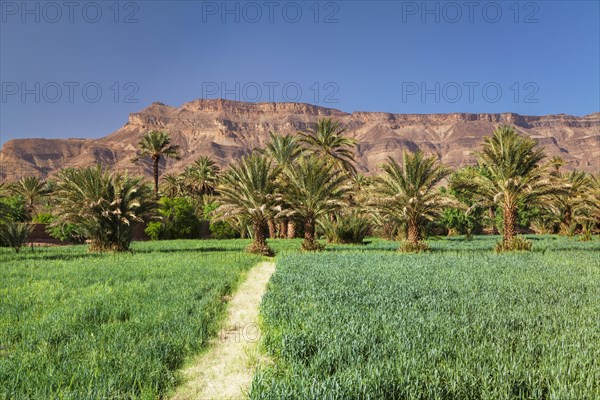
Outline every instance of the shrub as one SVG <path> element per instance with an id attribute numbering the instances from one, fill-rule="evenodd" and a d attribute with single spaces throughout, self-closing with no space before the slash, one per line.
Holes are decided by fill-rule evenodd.
<path id="1" fill-rule="evenodd" d="M 353 213 L 353 214 L 337 217 L 333 220 L 326 218 L 320 222 L 320 226 L 326 239 L 329 243 L 362 244 L 364 239 L 368 234 L 370 230 L 370 223 L 367 218 L 357 213 Z"/>
<path id="2" fill-rule="evenodd" d="M 210 227 L 211 237 L 214 239 L 231 239 L 240 237 L 240 229 L 237 229 L 229 223 L 221 220 L 217 220 L 213 218 L 212 213 L 218 208 L 218 204 L 214 202 L 210 203 L 206 203 L 203 208 L 203 216 L 205 220 L 209 221 Z"/>
<path id="3" fill-rule="evenodd" d="M 423 241 L 415 242 L 417 243 L 406 241 L 401 241 L 398 251 L 402 252 L 403 253 L 417 253 L 424 252 L 429 250 L 429 247 L 427 243 Z"/>
<path id="4" fill-rule="evenodd" d="M 44 212 L 46 213 L 39 213 L 34 216 L 32 220 L 32 223 L 41 224 L 49 224 L 55 220 L 56 218 L 50 213 Z"/>
<path id="5" fill-rule="evenodd" d="M 87 238 L 78 226 L 72 223 L 62 223 L 55 225 L 51 224 L 46 227 L 46 232 L 53 238 L 61 241 L 62 242 L 67 242 L 75 244 L 81 244 L 85 242 Z"/>
<path id="6" fill-rule="evenodd" d="M 27 223 L 23 223 L 12 221 L 8 221 L 7 223 L 0 225 L 0 241 L 4 246 L 11 247 L 18 253 L 27 240 L 32 231 L 32 226 Z"/>
<path id="7" fill-rule="evenodd" d="M 471 239 L 474 234 L 480 232 L 482 227 L 481 222 L 483 217 L 481 208 L 478 208 L 468 213 L 462 210 L 455 208 L 446 208 L 443 212 L 441 222 L 448 230 L 450 232 L 454 232 L 465 235 L 467 239 Z"/>
<path id="8" fill-rule="evenodd" d="M 200 232 L 200 221 L 196 214 L 196 208 L 192 201 L 187 198 L 181 197 L 172 198 L 167 197 L 160 198 L 158 212 L 160 216 L 159 221 L 150 222 L 146 227 L 145 231 L 152 240 L 179 239 L 199 237 Z"/>
<path id="9" fill-rule="evenodd" d="M 528 240 L 521 236 L 515 236 L 510 242 L 505 242 L 501 240 L 496 243 L 495 248 L 495 252 L 498 253 L 509 251 L 530 251 L 532 247 L 532 242 Z"/>
<path id="10" fill-rule="evenodd" d="M 10 221 L 21 222 L 26 222 L 28 218 L 27 212 L 25 206 L 25 202 L 21 196 L 15 195 L 16 196 L 11 196 L 0 198 L 0 202 L 2 205 L 2 214 L 4 215 L 3 219 L 4 218 Z"/>
<path id="11" fill-rule="evenodd" d="M 210 223 L 210 227 L 211 237 L 215 239 L 231 239 L 240 237 L 240 233 L 232 226 L 228 223 L 224 221 L 217 221 L 213 223 Z"/>

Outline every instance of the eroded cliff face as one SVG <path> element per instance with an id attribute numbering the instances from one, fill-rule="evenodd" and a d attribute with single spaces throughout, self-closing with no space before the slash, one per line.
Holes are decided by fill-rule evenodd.
<path id="1" fill-rule="evenodd" d="M 569 162 L 569 167 L 596 173 L 600 171 L 600 113 L 579 117 L 566 115 L 524 116 L 512 113 L 496 114 L 394 114 L 379 112 L 347 112 L 301 103 L 250 103 L 222 100 L 204 100 L 200 99 L 175 107 L 156 102 L 141 111 L 130 115 L 127 123 L 115 132 L 101 139 L 31 139 L 13 140 L 6 143 L 0 152 L 0 180 L 12 180 L 24 175 L 49 176 L 65 166 L 84 166 L 101 163 L 113 169 L 150 174 L 149 164 L 132 165 L 130 161 L 142 133 L 155 129 L 168 131 L 181 149 L 182 160 L 164 160 L 172 171 L 178 171 L 202 155 L 211 156 L 223 166 L 267 142 L 269 130 L 285 134 L 311 129 L 319 118 L 330 117 L 339 120 L 347 129 L 347 134 L 358 141 L 357 154 L 358 169 L 366 173 L 375 173 L 388 157 L 400 158 L 404 149 L 415 150 L 420 149 L 430 154 L 435 154 L 444 163 L 454 167 L 474 163 L 472 152 L 480 147 L 484 136 L 488 136 L 498 124 L 512 124 L 521 132 L 534 138 L 544 145 L 549 156 L 559 155 Z"/>

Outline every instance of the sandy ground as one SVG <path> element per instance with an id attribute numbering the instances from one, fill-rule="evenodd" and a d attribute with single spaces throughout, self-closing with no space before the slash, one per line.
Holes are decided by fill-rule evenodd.
<path id="1" fill-rule="evenodd" d="M 275 264 L 270 262 L 262 262 L 254 267 L 248 272 L 247 277 L 229 303 L 227 319 L 221 331 L 208 350 L 183 371 L 186 382 L 175 393 L 172 400 L 205 399 L 236 399 L 245 398 L 251 383 L 255 368 L 259 363 L 268 362 L 259 353 L 258 348 L 260 337 L 260 332 L 258 324 L 258 314 L 260 302 L 271 276 L 275 269 Z"/>

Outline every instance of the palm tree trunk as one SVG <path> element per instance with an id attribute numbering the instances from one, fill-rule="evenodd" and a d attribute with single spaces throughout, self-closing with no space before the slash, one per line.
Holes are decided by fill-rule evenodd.
<path id="1" fill-rule="evenodd" d="M 311 251 L 319 249 L 319 245 L 315 240 L 315 231 L 316 229 L 315 224 L 315 220 L 312 218 L 306 218 L 304 226 L 304 240 L 302 246 L 305 250 L 309 250 Z"/>
<path id="2" fill-rule="evenodd" d="M 408 242 L 416 244 L 420 242 L 421 240 L 420 228 L 417 222 L 409 219 L 408 224 L 408 239 L 407 237 Z"/>
<path id="3" fill-rule="evenodd" d="M 272 239 L 276 238 L 276 227 L 275 222 L 273 219 L 269 219 L 268 222 L 269 237 Z"/>
<path id="4" fill-rule="evenodd" d="M 560 230 L 560 233 L 566 235 L 571 236 L 572 232 L 571 233 L 572 215 L 571 210 L 568 208 L 564 210 L 563 223 Z"/>
<path id="5" fill-rule="evenodd" d="M 499 233 L 497 228 L 496 225 L 496 221 L 495 223 L 496 216 L 495 211 L 493 206 L 492 206 L 488 208 L 488 215 L 492 223 L 492 233 L 493 235 L 497 235 Z"/>
<path id="6" fill-rule="evenodd" d="M 254 236 L 253 240 L 254 242 L 254 246 L 258 248 L 266 246 L 265 228 L 263 223 L 254 223 L 253 226 Z"/>
<path id="7" fill-rule="evenodd" d="M 159 178 L 159 162 L 160 158 L 159 156 L 157 157 L 153 157 L 153 163 L 154 183 L 154 190 L 155 198 L 158 199 Z"/>
<path id="8" fill-rule="evenodd" d="M 286 220 L 283 219 L 279 221 L 279 233 L 278 237 L 284 239 L 287 237 L 287 228 L 288 224 Z"/>
<path id="9" fill-rule="evenodd" d="M 503 243 L 507 244 L 513 240 L 516 235 L 516 208 L 509 203 L 505 203 L 504 205 L 503 214 L 504 228 Z"/>
<path id="10" fill-rule="evenodd" d="M 267 256 L 272 256 L 274 255 L 273 251 L 269 247 L 266 242 L 266 235 L 265 235 L 267 227 L 264 221 L 255 221 L 253 224 L 253 242 L 247 249 L 248 252 L 259 254 Z"/>
<path id="11" fill-rule="evenodd" d="M 296 225 L 295 221 L 291 220 L 289 220 L 287 226 L 287 238 L 289 239 L 291 239 L 295 238 L 296 234 L 295 231 Z"/>

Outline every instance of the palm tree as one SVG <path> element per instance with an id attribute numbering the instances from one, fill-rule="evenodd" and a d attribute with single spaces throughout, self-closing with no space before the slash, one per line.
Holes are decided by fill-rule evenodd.
<path id="1" fill-rule="evenodd" d="M 25 243 L 31 234 L 33 226 L 28 223 L 21 223 L 14 221 L 10 220 L 0 226 L 0 245 L 3 245 L 11 247 L 18 253 Z"/>
<path id="2" fill-rule="evenodd" d="M 560 175 L 560 168 L 565 165 L 567 165 L 567 163 L 562 157 L 558 156 L 554 156 L 548 161 L 547 165 L 552 168 L 553 172 L 552 173 L 557 176 Z"/>
<path id="3" fill-rule="evenodd" d="M 478 158 L 480 166 L 485 169 L 485 173 L 457 183 L 464 190 L 471 192 L 475 201 L 487 202 L 491 199 L 502 206 L 504 227 L 501 250 L 511 250 L 516 233 L 516 220 L 518 207 L 522 205 L 534 206 L 541 205 L 549 200 L 551 196 L 564 192 L 564 186 L 554 177 L 546 173 L 545 168 L 539 165 L 545 156 L 543 149 L 537 147 L 537 142 L 527 137 L 518 134 L 512 126 L 501 125 L 495 129 L 492 136 L 484 139 L 483 149 L 475 154 Z"/>
<path id="4" fill-rule="evenodd" d="M 201 197 L 215 192 L 218 179 L 218 175 L 220 170 L 216 162 L 207 156 L 202 156 L 192 164 L 186 167 L 183 173 L 184 180 L 191 194 Z"/>
<path id="5" fill-rule="evenodd" d="M 5 203 L 0 201 L 0 224 L 4 219 L 4 217 L 8 214 L 9 210 L 9 208 Z M 7 196 L 8 190 L 8 186 L 4 182 L 0 182 L 0 200 Z"/>
<path id="6" fill-rule="evenodd" d="M 415 250 L 419 249 L 422 239 L 421 232 L 423 224 L 426 220 L 432 220 L 440 216 L 444 208 L 450 205 L 454 202 L 435 188 L 451 171 L 437 162 L 436 157 L 425 157 L 421 150 L 414 153 L 404 151 L 402 165 L 390 157 L 388 163 L 383 166 L 384 174 L 377 179 L 376 186 L 377 196 L 374 203 L 375 207 L 381 210 L 383 214 L 388 214 L 397 220 L 405 221 L 408 229 L 407 241 L 412 245 L 416 245 Z"/>
<path id="7" fill-rule="evenodd" d="M 154 191 L 155 198 L 158 198 L 159 180 L 159 163 L 162 157 L 179 159 L 178 151 L 179 147 L 176 145 L 171 144 L 171 136 L 166 132 L 154 130 L 143 134 L 139 142 L 140 151 L 132 160 L 132 162 L 136 162 L 143 158 L 149 157 L 153 160 Z"/>
<path id="8" fill-rule="evenodd" d="M 28 176 L 22 178 L 11 186 L 11 189 L 14 194 L 19 195 L 25 200 L 25 207 L 28 215 L 32 217 L 37 205 L 48 193 L 46 183 L 42 180 L 34 176 Z"/>
<path id="9" fill-rule="evenodd" d="M 271 256 L 275 253 L 266 243 L 266 235 L 267 221 L 279 211 L 276 206 L 277 188 L 276 177 L 276 171 L 269 159 L 262 155 L 256 153 L 245 157 L 229 168 L 223 175 L 218 189 L 220 194 L 220 205 L 215 212 L 218 219 L 229 220 L 244 217 L 251 221 L 253 229 L 253 243 L 247 248 L 248 252 Z"/>
<path id="10" fill-rule="evenodd" d="M 301 247 L 306 250 L 319 250 L 321 246 L 315 241 L 315 232 L 317 220 L 322 217 L 338 210 L 346 203 L 345 197 L 349 190 L 349 185 L 347 185 L 346 174 L 329 161 L 315 156 L 299 158 L 293 168 L 286 169 L 284 172 L 286 179 L 283 198 L 284 210 L 282 214 L 300 221 L 304 222 L 304 240 Z"/>
<path id="11" fill-rule="evenodd" d="M 582 171 L 575 170 L 568 173 L 556 175 L 566 183 L 564 192 L 553 196 L 548 208 L 551 210 L 560 226 L 560 233 L 571 235 L 574 230 L 576 224 L 589 216 L 593 212 L 593 208 L 596 206 L 593 200 L 589 195 L 592 191 L 593 187 L 593 182 L 591 176 Z"/>
<path id="12" fill-rule="evenodd" d="M 356 141 L 344 136 L 345 128 L 342 127 L 339 122 L 329 118 L 319 120 L 316 129 L 305 132 L 297 132 L 300 136 L 300 140 L 307 148 L 311 154 L 331 160 L 338 166 L 348 173 L 354 174 L 356 173 L 354 153 L 353 149 L 356 145 Z"/>
<path id="13" fill-rule="evenodd" d="M 173 197 L 182 196 L 185 194 L 186 190 L 183 176 L 174 174 L 168 173 L 161 178 L 162 182 L 161 192 L 167 196 L 173 198 Z"/>
<path id="14" fill-rule="evenodd" d="M 55 194 L 57 219 L 53 222 L 53 226 L 59 226 L 64 223 L 73 223 L 92 241 L 90 251 L 103 251 L 107 250 L 124 251 L 128 249 L 131 241 L 134 224 L 146 221 L 151 216 L 152 208 L 151 194 L 152 190 L 150 186 L 143 183 L 140 178 L 133 178 L 122 174 L 113 175 L 99 166 L 78 169 L 70 168 L 62 170 L 57 176 L 58 180 Z"/>
<path id="15" fill-rule="evenodd" d="M 283 171 L 292 167 L 295 161 L 302 153 L 302 148 L 297 136 L 293 135 L 279 135 L 271 131 L 269 134 L 271 141 L 266 145 L 265 152 L 274 162 L 278 168 L 278 178 L 280 182 L 284 179 Z M 279 237 L 284 238 L 294 238 L 296 229 L 295 221 L 280 215 L 279 220 Z M 272 238 L 275 234 L 275 221 L 269 221 L 269 234 Z"/>

